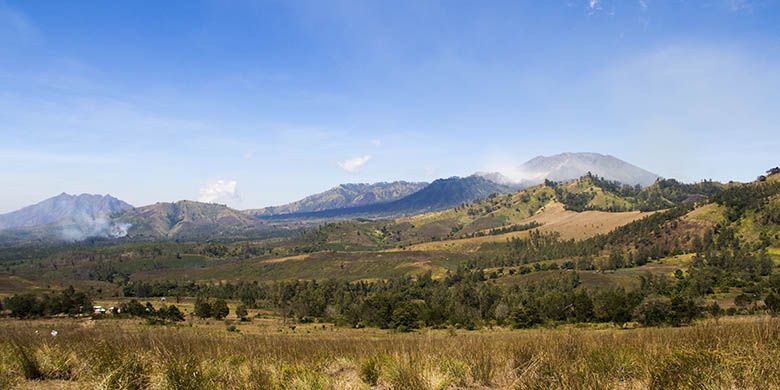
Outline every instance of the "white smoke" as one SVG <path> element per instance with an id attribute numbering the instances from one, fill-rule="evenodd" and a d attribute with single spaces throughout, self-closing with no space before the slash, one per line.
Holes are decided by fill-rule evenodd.
<path id="1" fill-rule="evenodd" d="M 121 238 L 127 236 L 132 224 L 117 222 L 105 217 L 90 218 L 88 217 L 82 217 L 70 224 L 61 228 L 59 232 L 62 240 L 72 242 L 82 241 L 88 238 L 92 238 L 96 237 L 103 238 Z"/>

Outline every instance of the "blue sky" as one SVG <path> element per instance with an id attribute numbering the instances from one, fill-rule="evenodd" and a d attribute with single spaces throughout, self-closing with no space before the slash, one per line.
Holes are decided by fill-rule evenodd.
<path id="1" fill-rule="evenodd" d="M 3 213 L 59 193 L 109 193 L 136 205 L 183 199 L 213 200 L 244 209 L 282 203 L 346 182 L 425 180 L 510 167 L 536 156 L 569 151 L 590 151 L 611 154 L 666 177 L 685 179 L 749 180 L 780 161 L 780 2 L 724 0 L 702 1 L 444 1 L 195 1 L 137 2 L 0 0 L 0 209 Z"/>

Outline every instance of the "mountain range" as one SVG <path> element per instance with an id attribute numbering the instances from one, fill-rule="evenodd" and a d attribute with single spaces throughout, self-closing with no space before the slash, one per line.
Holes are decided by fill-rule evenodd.
<path id="1" fill-rule="evenodd" d="M 407 196 L 391 202 L 377 203 L 356 207 L 330 209 L 314 212 L 289 214 L 273 216 L 269 219 L 302 219 L 352 218 L 361 217 L 373 218 L 380 217 L 389 217 L 412 214 L 416 214 L 444 209 L 486 198 L 492 194 L 511 192 L 513 188 L 499 184 L 480 176 L 473 175 L 464 178 L 456 177 L 436 180 L 418 191 Z"/>
<path id="2" fill-rule="evenodd" d="M 127 236 L 139 239 L 184 239 L 252 236 L 281 225 L 290 228 L 295 222 L 359 218 L 388 218 L 442 210 L 485 199 L 493 194 L 507 194 L 549 180 L 566 183 L 588 174 L 629 185 L 649 186 L 659 180 L 659 176 L 611 156 L 592 153 L 565 153 L 549 157 L 539 156 L 509 172 L 478 173 L 470 176 L 439 179 L 430 183 L 397 181 L 368 184 L 343 184 L 321 193 L 312 195 L 285 205 L 239 211 L 223 205 L 186 201 L 171 203 L 160 203 L 136 208 L 109 195 L 74 195 L 62 194 L 31 206 L 0 216 L 0 238 L 51 238 L 74 241 L 93 236 L 113 238 Z"/>
<path id="3" fill-rule="evenodd" d="M 398 181 L 394 182 L 383 182 L 371 184 L 361 183 L 342 184 L 328 190 L 285 205 L 273 206 L 260 209 L 245 210 L 248 214 L 258 217 L 287 214 L 317 212 L 325 210 L 357 207 L 394 201 L 412 194 L 426 187 L 430 183 L 422 182 L 415 182 Z"/>

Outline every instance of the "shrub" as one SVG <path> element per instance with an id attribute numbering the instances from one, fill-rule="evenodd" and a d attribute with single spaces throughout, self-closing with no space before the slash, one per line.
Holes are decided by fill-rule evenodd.
<path id="1" fill-rule="evenodd" d="M 651 370 L 650 389 L 661 389 L 665 390 L 672 389 L 715 388 L 722 387 L 720 375 L 721 370 L 718 369 L 719 359 L 714 353 L 703 350 L 696 351 L 678 351 L 664 358 Z"/>
<path id="2" fill-rule="evenodd" d="M 422 375 L 417 362 L 410 356 L 397 356 L 387 362 L 385 378 L 390 389 L 397 390 L 428 390 L 429 387 Z"/>
<path id="3" fill-rule="evenodd" d="M 15 349 L 15 355 L 19 370 L 24 378 L 28 380 L 34 380 L 43 379 L 44 375 L 41 370 L 40 365 L 34 353 L 27 348 L 16 344 Z"/>
<path id="4" fill-rule="evenodd" d="M 138 390 L 149 388 L 149 379 L 145 368 L 142 362 L 137 358 L 129 357 L 121 360 L 117 366 L 105 373 L 99 381 L 96 387 L 100 389 L 109 389 Z"/>
<path id="5" fill-rule="evenodd" d="M 221 299 L 217 299 L 211 306 L 211 313 L 215 319 L 222 319 L 228 316 L 229 312 L 229 309 L 225 301 Z"/>
<path id="6" fill-rule="evenodd" d="M 380 373 L 380 369 L 379 360 L 377 356 L 372 356 L 367 359 L 363 360 L 360 366 L 359 374 L 362 381 L 369 385 L 373 386 L 377 385 Z"/>
<path id="7" fill-rule="evenodd" d="M 46 344 L 38 350 L 36 355 L 43 376 L 48 379 L 71 380 L 75 378 L 75 360 L 70 351 Z"/>
<path id="8" fill-rule="evenodd" d="M 201 370 L 199 362 L 197 359 L 189 355 L 178 355 L 164 362 L 163 373 L 166 385 L 171 389 L 180 390 L 194 390 L 206 388 L 207 379 Z"/>
<path id="9" fill-rule="evenodd" d="M 208 301 L 198 298 L 194 305 L 194 310 L 195 314 L 202 319 L 208 318 L 212 316 L 212 308 Z"/>
<path id="10" fill-rule="evenodd" d="M 242 321 L 246 320 L 248 313 L 246 306 L 243 304 L 241 304 L 236 307 L 236 313 L 235 311 L 236 316 L 240 318 Z"/>
<path id="11" fill-rule="evenodd" d="M 446 383 L 444 383 L 445 387 L 448 386 L 462 387 L 467 385 L 468 371 L 467 365 L 461 361 L 452 359 L 444 359 L 440 365 L 441 370 L 446 376 Z"/>
<path id="12" fill-rule="evenodd" d="M 670 299 L 663 297 L 647 297 L 634 311 L 633 316 L 636 321 L 645 326 L 656 326 L 666 322 L 670 315 Z"/>

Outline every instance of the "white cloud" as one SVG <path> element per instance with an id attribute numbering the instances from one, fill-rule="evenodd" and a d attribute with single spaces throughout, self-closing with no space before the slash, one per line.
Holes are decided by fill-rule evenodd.
<path id="1" fill-rule="evenodd" d="M 344 161 L 338 162 L 338 164 L 341 168 L 350 173 L 355 173 L 373 157 L 369 155 L 364 155 L 366 156 L 361 156 L 348 159 Z"/>
<path id="2" fill-rule="evenodd" d="M 369 142 L 371 142 L 371 144 L 378 147 L 379 145 L 380 147 L 382 143 L 380 139 L 373 139 Z"/>
<path id="3" fill-rule="evenodd" d="M 197 199 L 202 202 L 213 203 L 226 203 L 229 201 L 234 201 L 240 199 L 236 191 L 237 181 L 225 180 L 217 180 L 207 184 L 199 190 L 200 197 Z"/>

